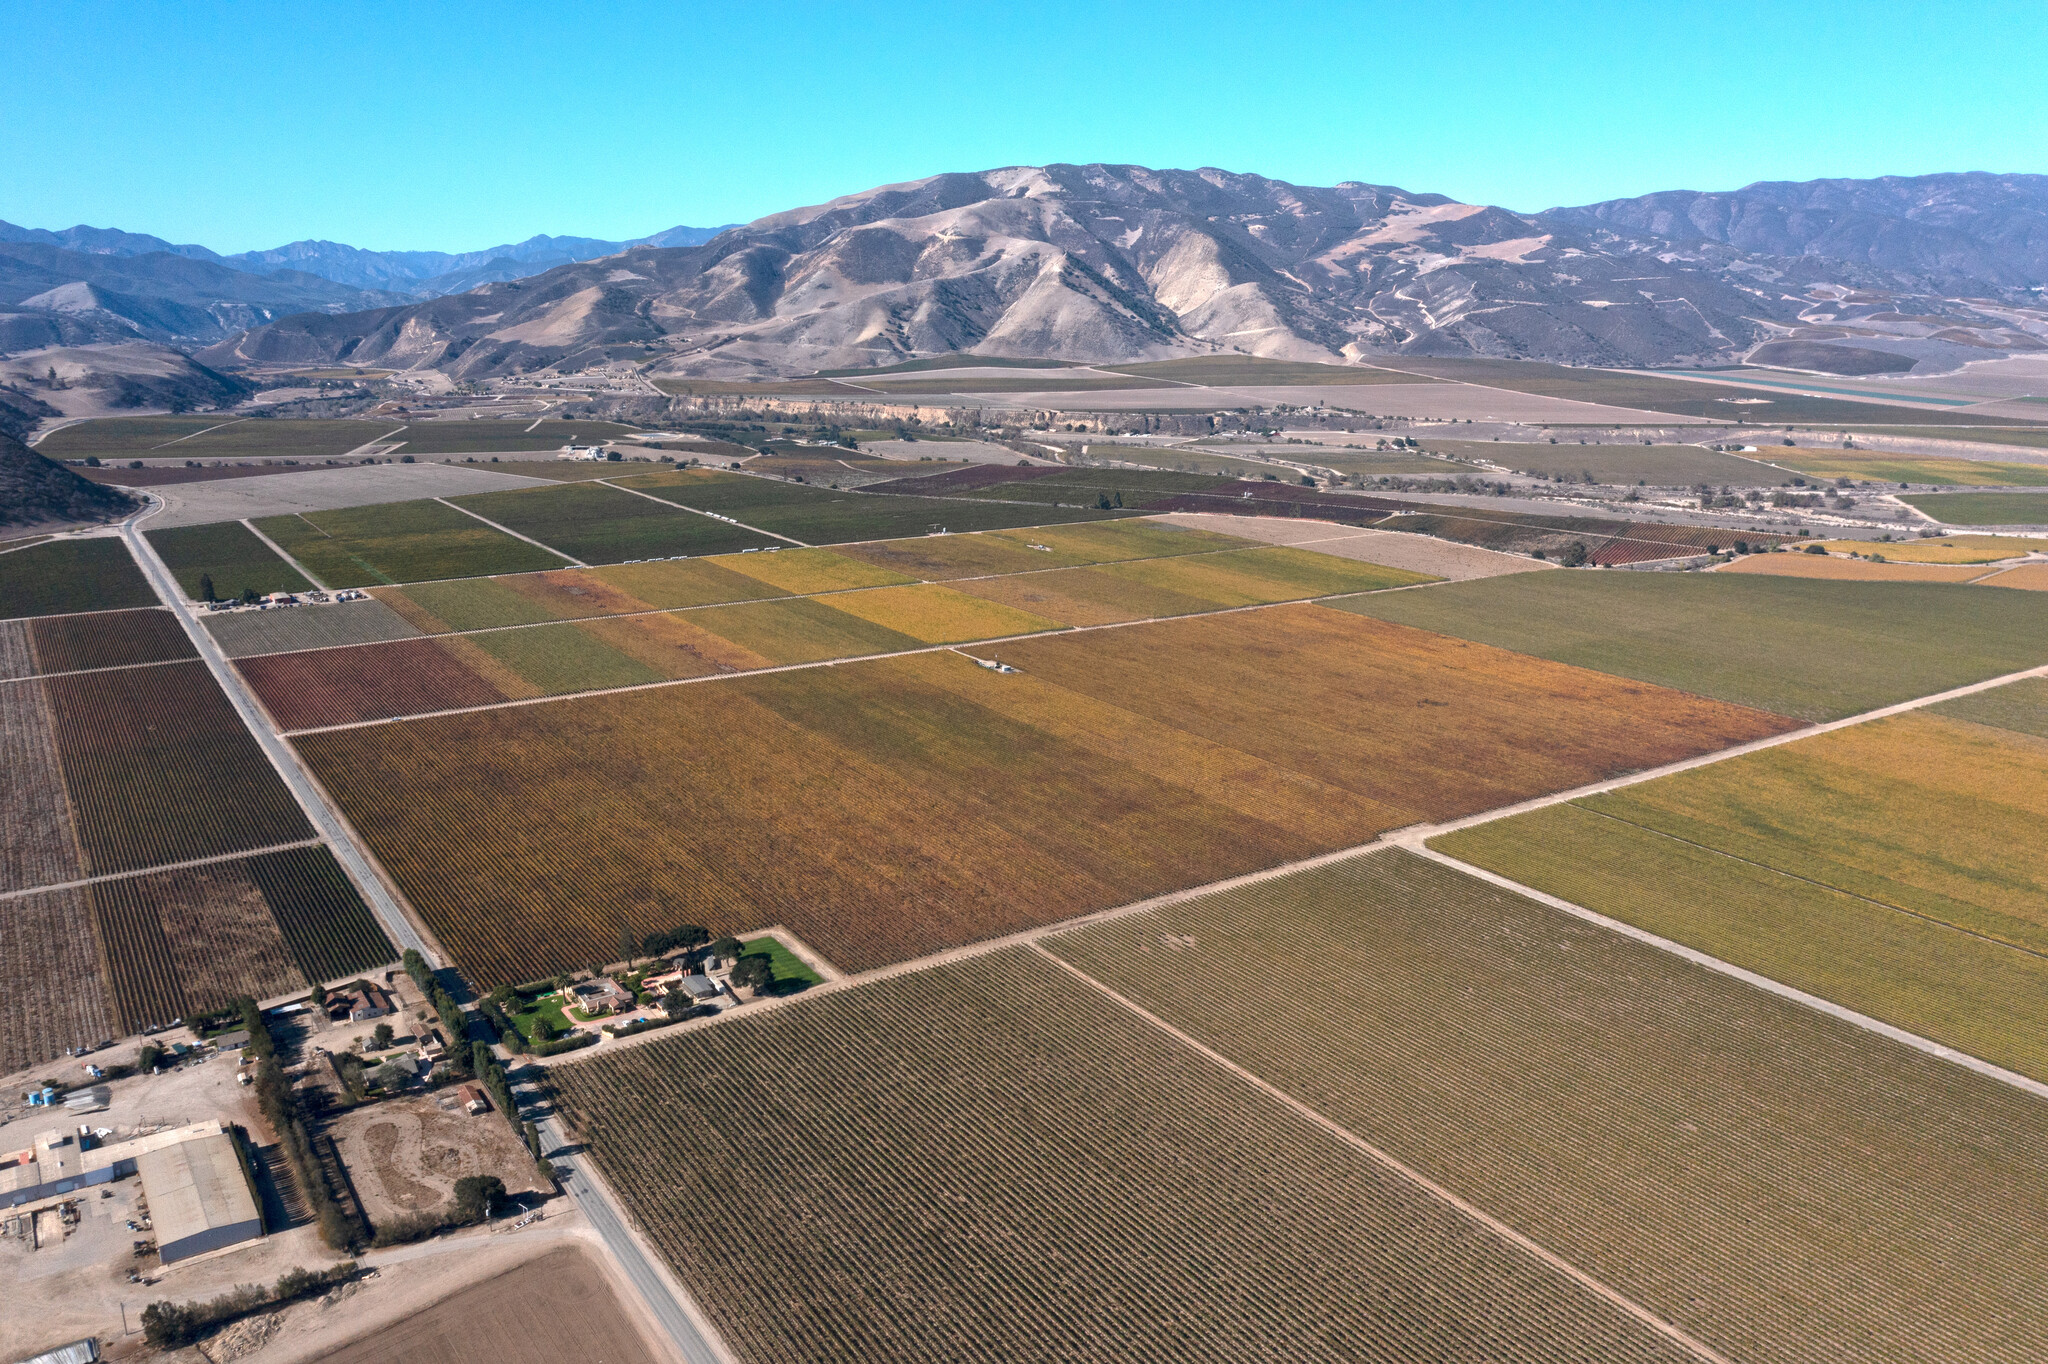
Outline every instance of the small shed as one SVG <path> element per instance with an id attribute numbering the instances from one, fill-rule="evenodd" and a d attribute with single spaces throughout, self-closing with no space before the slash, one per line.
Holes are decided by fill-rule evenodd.
<path id="1" fill-rule="evenodd" d="M 468 1113 L 475 1115 L 489 1111 L 490 1103 L 482 1088 L 475 1084 L 465 1084 L 459 1092 Z"/>

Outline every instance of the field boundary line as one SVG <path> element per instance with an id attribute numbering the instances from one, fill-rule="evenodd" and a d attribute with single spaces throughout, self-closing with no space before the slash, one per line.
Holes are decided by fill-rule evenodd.
<path id="1" fill-rule="evenodd" d="M 1167 560 L 1192 559 L 1259 548 L 1289 548 L 1285 546 L 1253 544 L 1249 545 L 1197 551 L 1184 555 L 1155 555 L 1126 560 L 1107 561 L 1099 564 L 1059 565 L 1022 570 L 1013 574 L 983 574 L 943 580 L 919 579 L 900 584 L 884 584 L 847 588 L 833 588 L 807 593 L 778 592 L 774 595 L 680 607 L 652 607 L 645 610 L 570 617 L 551 620 L 453 630 L 389 640 L 366 640 L 355 644 L 321 645 L 235 656 L 239 658 L 268 657 L 338 648 L 361 648 L 425 637 L 439 639 L 593 621 L 623 620 L 658 615 L 672 615 L 773 602 L 832 597 L 853 593 L 907 587 L 951 587 L 954 583 L 995 581 L 1080 569 L 1116 567 L 1125 564 L 1162 562 Z M 1428 582 L 1317 597 L 1291 599 L 1287 602 L 1253 603 L 1252 607 L 1338 600 L 1377 592 L 1407 590 L 1412 587 L 1431 586 L 1454 580 L 1431 578 Z M 457 582 L 512 577 L 535 576 L 527 574 L 481 575 L 473 578 L 434 580 L 428 582 Z M 1183 616 L 1147 618 L 1153 620 L 1187 619 L 1224 610 L 1251 609 L 1247 608 L 1218 608 L 1214 611 L 1196 612 Z M 375 586 L 403 592 L 406 587 L 423 584 L 378 584 Z M 1373 566 L 1399 571 L 1395 566 L 1375 564 Z M 807 546 L 831 551 L 836 546 Z M 624 565 L 597 565 L 597 569 Z M 1068 629 L 1101 628 L 1093 627 L 1068 627 Z M 727 557 L 722 556 L 696 556 L 701 558 Z M 552 572 L 561 570 L 541 570 L 537 572 Z"/>
<path id="2" fill-rule="evenodd" d="M 318 589 L 324 591 L 330 590 L 327 584 L 270 537 L 259 529 L 250 518 L 244 518 L 239 522 L 287 564 L 296 570 Z"/>
<path id="3" fill-rule="evenodd" d="M 333 457 L 339 459 L 359 455 L 373 446 L 379 445 L 408 428 L 409 423 L 403 423 L 398 427 L 384 432 L 380 435 L 364 442 L 356 447 Z"/>
<path id="4" fill-rule="evenodd" d="M 1750 858 L 1702 843 L 1608 812 L 1574 803 L 1575 807 L 1589 814 L 1605 819 L 1779 876 L 1972 937 L 1989 944 L 2010 949 L 2048 961 L 2048 952 L 2009 941 L 1897 904 L 1865 895 Z"/>
<path id="5" fill-rule="evenodd" d="M 478 513 L 457 505 L 446 497 L 435 497 L 434 500 L 497 530 L 533 545 L 564 559 L 572 566 L 587 569 L 590 565 L 538 540 L 509 528 Z M 394 586 L 404 586 L 401 584 L 390 584 Z"/>
<path id="6" fill-rule="evenodd" d="M 132 556 L 159 597 L 177 617 L 219 687 L 301 809 L 313 831 L 324 840 L 383 928 L 389 941 L 401 951 L 410 946 L 428 953 L 430 946 L 377 875 L 352 830 L 285 741 L 275 733 L 268 716 L 208 631 L 199 624 L 176 592 L 176 581 L 140 528 L 140 522 L 167 506 L 162 498 L 147 494 L 144 508 L 123 521 L 119 531 Z"/>
<path id="7" fill-rule="evenodd" d="M 665 499 L 640 490 L 626 487 L 606 477 L 591 481 L 619 491 L 642 497 L 672 509 L 685 511 L 709 519 L 732 525 L 779 540 L 797 547 L 817 547 L 801 540 L 733 519 Z"/>
<path id="8" fill-rule="evenodd" d="M 1730 977 L 1758 989 L 2041 1098 L 2048 1099 L 2048 1085 L 1995 1064 L 1664 937 L 1421 845 L 1408 850 L 1449 868 L 1710 970 Z"/>
<path id="9" fill-rule="evenodd" d="M 275 853 L 322 845 L 326 841 L 317 835 L 312 837 L 239 851 L 159 864 L 130 871 L 101 873 L 63 882 L 46 884 L 14 890 L 0 891 L 0 903 L 42 893 L 83 888 L 102 883 L 134 879 L 161 873 L 189 869 Z"/>
<path id="10" fill-rule="evenodd" d="M 250 420 L 250 417 L 234 418 L 234 419 L 192 432 L 156 446 L 148 447 L 151 451 L 167 448 L 171 446 L 215 430 Z"/>
<path id="11" fill-rule="evenodd" d="M 59 672 L 39 673 L 13 678 L 0 678 L 0 685 L 7 685 L 105 672 L 166 666 L 197 661 L 193 655 L 181 658 L 154 660 L 146 662 L 110 665 L 96 668 L 73 669 Z M 147 610 L 157 608 L 134 608 Z"/>
<path id="12" fill-rule="evenodd" d="M 2048 663 L 1833 720 L 1808 724 L 1788 731 L 1671 763 L 1432 825 L 1417 825 L 1388 836 L 1387 841 L 1414 848 L 1426 839 L 1529 812 L 1598 795 L 1843 729 L 1892 717 L 2031 678 L 2048 677 Z"/>
<path id="13" fill-rule="evenodd" d="M 1650 941 L 1655 936 L 1457 861 L 1426 847 L 1428 838 L 1676 773 L 1822 733 L 2048 673 L 2048 664 L 1818 726 L 1811 726 L 1568 791 L 1551 794 L 1436 824 L 1414 824 L 1385 831 L 1367 842 L 1089 912 L 1054 922 L 937 950 L 918 957 L 853 972 L 797 994 L 755 1001 L 746 1006 L 750 1011 L 798 1005 L 813 997 L 972 959 L 1190 900 L 1240 889 L 1394 848 L 1406 849 L 1621 932 Z M 718 1023 L 718 1018 L 685 1022 L 548 1060 L 547 1065 L 569 1064 Z M 1672 942 L 1670 949 L 1732 974 L 1843 1017 L 1864 1017 Z M 2048 1098 L 2048 1087 L 1936 1043 L 1918 1039 L 1934 1054 L 2020 1085 Z M 1905 1040 L 1916 1036 L 1869 1019 L 1873 1027 Z M 800 664 L 744 676 L 832 664 Z M 373 721 L 329 728 L 346 729 L 399 721 Z M 936 646 L 932 649 L 906 652 L 957 651 L 962 646 Z M 555 698 L 536 698 L 510 704 L 531 704 Z"/>
<path id="14" fill-rule="evenodd" d="M 987 648 L 1030 640 L 1192 620 L 1307 605 L 1368 594 L 1346 593 L 1331 596 L 1252 604 L 1178 616 L 1151 617 L 1081 626 L 1060 626 L 1053 629 L 985 639 L 926 645 L 907 650 L 786 664 L 757 669 L 669 679 L 484 703 L 476 705 L 280 732 L 284 738 L 401 723 L 425 719 L 570 701 L 584 698 L 682 686 L 726 682 L 784 672 L 834 667 L 951 651 L 974 660 L 965 650 Z M 447 635 L 425 635 L 397 640 L 371 641 L 358 645 L 328 646 L 344 648 L 371 648 L 417 638 L 438 639 Z M 1446 580 L 1406 586 L 1411 587 L 1435 586 Z M 495 627 L 502 630 L 534 628 L 530 626 Z M 1408 590 L 1400 586 L 1379 591 Z M 681 611 L 716 608 L 677 608 Z M 759 601 L 788 600 L 784 598 L 766 598 Z M 538 622 L 543 625 L 567 622 Z M 846 589 L 852 591 L 882 589 Z"/>
<path id="15" fill-rule="evenodd" d="M 1687 1332 L 1584 1271 L 1521 1232 L 1483 1210 L 1307 1104 L 1215 1050 L 1035 942 L 1029 945 L 1039 956 L 1198 1055 L 1364 1155 L 1390 1173 L 1416 1187 L 1449 1208 L 1493 1234 L 1709 1364 L 1733 1364 L 1727 1358 Z"/>

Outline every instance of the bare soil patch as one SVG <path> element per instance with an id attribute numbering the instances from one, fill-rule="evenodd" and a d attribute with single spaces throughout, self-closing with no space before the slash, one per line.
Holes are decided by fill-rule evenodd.
<path id="1" fill-rule="evenodd" d="M 495 1364 L 559 1364 L 563 1359 L 620 1364 L 656 1364 L 656 1357 L 587 1251 L 566 1245 L 474 1287 L 469 1288 L 324 1356 L 322 1364 L 436 1364 L 440 1361 L 490 1360 Z"/>
<path id="2" fill-rule="evenodd" d="M 511 1193 L 536 1192 L 541 1186 L 531 1157 L 504 1117 L 493 1111 L 472 1116 L 465 1111 L 455 1088 L 370 1105 L 338 1117 L 329 1127 L 371 1222 L 441 1207 L 451 1199 L 457 1180 L 470 1175 L 496 1175 Z"/>

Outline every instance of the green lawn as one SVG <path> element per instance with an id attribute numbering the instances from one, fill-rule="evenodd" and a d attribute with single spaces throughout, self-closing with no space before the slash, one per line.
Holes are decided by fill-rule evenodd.
<path id="1" fill-rule="evenodd" d="M 567 566 L 561 558 L 432 499 L 271 517 L 255 524 L 329 587 L 356 587 L 542 570 Z"/>
<path id="2" fill-rule="evenodd" d="M 1968 526 L 2048 525 L 2048 493 L 1947 493 L 1907 495 L 1901 499 L 1944 524 Z"/>
<path id="3" fill-rule="evenodd" d="M 769 993 L 778 994 L 792 993 L 822 983 L 824 979 L 793 954 L 776 937 L 766 935 L 741 941 L 744 956 L 764 953 L 770 957 L 775 982 Z"/>
<path id="4" fill-rule="evenodd" d="M 224 522 L 146 532 L 149 540 L 188 596 L 202 598 L 200 578 L 209 577 L 217 599 L 237 599 L 247 587 L 263 594 L 280 591 L 299 592 L 312 585 L 239 521 Z"/>
<path id="5" fill-rule="evenodd" d="M 1847 582 L 1739 575 L 1583 571 L 1517 575 L 1333 602 L 1334 607 L 1804 719 L 1832 719 L 2048 662 L 2048 594 L 1929 584 Z"/>

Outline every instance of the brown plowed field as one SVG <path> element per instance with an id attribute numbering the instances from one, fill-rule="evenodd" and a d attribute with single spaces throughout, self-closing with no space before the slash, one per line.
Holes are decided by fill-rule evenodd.
<path id="1" fill-rule="evenodd" d="M 306 818 L 202 662 L 194 661 L 152 668 L 111 670 L 43 680 L 54 714 L 58 750 L 88 867 L 95 875 L 296 841 L 311 835 Z"/>
<path id="2" fill-rule="evenodd" d="M 1774 733 L 1795 721 L 1319 607 L 1297 607 L 1029 641 L 998 651 L 1023 672 L 998 676 L 948 652 L 308 736 L 298 746 L 462 964 L 488 987 L 611 956 L 623 929 L 642 935 L 681 920 L 733 929 L 779 920 L 845 967 L 874 966 L 1362 842 L 1391 827 L 1464 814 Z"/>
<path id="3" fill-rule="evenodd" d="M 589 1253 L 578 1247 L 563 1247 L 496 1277 L 485 1280 L 323 1356 L 319 1364 L 474 1364 L 481 1359 L 497 1364 L 655 1364 L 657 1360 Z"/>
<path id="4" fill-rule="evenodd" d="M 282 730 L 295 730 L 508 700 L 506 692 L 452 654 L 438 638 L 423 638 L 390 643 L 272 655 L 238 660 L 236 665 Z"/>
<path id="5" fill-rule="evenodd" d="M 20 681 L 0 684 L 0 785 L 0 890 L 15 890 L 78 879 L 83 866 L 69 803 L 64 791 L 52 719 L 41 681 Z"/>
<path id="6" fill-rule="evenodd" d="M 123 1030 L 112 1010 L 99 966 L 98 945 L 84 889 L 71 889 L 24 896 L 7 902 L 0 910 L 0 970 L 7 982 L 8 998 L 0 1013 L 0 1073 L 10 1073 L 60 1056 L 66 1048 L 94 1044 Z"/>
<path id="7" fill-rule="evenodd" d="M 38 672 L 46 674 L 88 669 L 117 667 L 198 657 L 190 639 L 170 612 L 159 607 L 134 610 L 38 618 L 28 623 Z"/>

